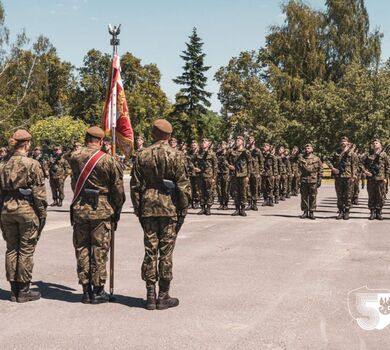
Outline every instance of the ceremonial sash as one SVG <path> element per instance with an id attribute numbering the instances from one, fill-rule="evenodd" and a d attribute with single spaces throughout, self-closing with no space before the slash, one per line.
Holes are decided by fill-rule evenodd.
<path id="1" fill-rule="evenodd" d="M 72 204 L 76 201 L 79 196 L 86 181 L 97 163 L 106 153 L 103 152 L 99 150 L 92 155 L 83 168 L 77 180 L 75 188 L 74 195 L 72 202 Z"/>

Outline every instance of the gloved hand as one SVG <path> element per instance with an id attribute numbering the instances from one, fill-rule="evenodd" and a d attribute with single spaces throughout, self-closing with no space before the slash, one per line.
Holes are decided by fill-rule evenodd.
<path id="1" fill-rule="evenodd" d="M 321 185 L 321 181 L 320 179 L 317 183 L 317 187 L 318 189 Z"/>

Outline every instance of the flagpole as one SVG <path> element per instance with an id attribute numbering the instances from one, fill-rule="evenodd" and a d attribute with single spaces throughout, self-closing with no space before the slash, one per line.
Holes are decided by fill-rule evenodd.
<path id="1" fill-rule="evenodd" d="M 115 158 L 116 156 L 116 130 L 117 108 L 117 86 L 111 86 L 113 79 L 114 69 L 112 69 L 111 79 L 109 89 L 113 88 L 111 100 L 110 117 L 111 126 L 110 124 L 112 138 L 111 147 L 112 156 Z M 111 299 L 113 299 L 114 287 L 114 273 L 115 251 L 115 223 L 112 223 L 111 228 L 110 256 L 110 280 L 109 278 L 110 286 L 109 285 Z M 117 48 L 119 45 L 120 41 L 118 38 L 120 31 L 120 24 L 117 28 L 115 25 L 113 29 L 109 24 L 109 32 L 112 36 L 110 43 L 113 47 L 112 61 L 114 60 L 117 53 Z"/>

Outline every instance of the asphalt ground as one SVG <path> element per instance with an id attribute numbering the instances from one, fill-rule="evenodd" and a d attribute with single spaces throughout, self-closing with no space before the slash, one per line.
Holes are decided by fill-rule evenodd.
<path id="1" fill-rule="evenodd" d="M 332 184 L 324 184 L 319 190 L 317 221 L 299 219 L 300 207 L 298 196 L 271 208 L 262 208 L 257 212 L 248 212 L 248 217 L 232 217 L 233 206 L 227 211 L 219 211 L 213 208 L 211 217 L 195 215 L 196 211 L 191 210 L 179 235 L 174 255 L 174 277 L 170 294 L 180 299 L 179 307 L 164 311 L 148 311 L 144 309 L 145 287 L 140 277 L 140 268 L 143 257 L 143 237 L 141 228 L 131 209 L 128 180 L 126 180 L 127 199 L 116 236 L 116 263 L 115 286 L 116 302 L 102 305 L 85 305 L 80 303 L 81 289 L 77 283 L 76 268 L 68 210 L 71 192 L 67 181 L 65 207 L 49 209 L 47 224 L 36 249 L 33 283 L 42 292 L 42 300 L 21 304 L 8 302 L 9 286 L 5 278 L 4 263 L 0 267 L 0 349 L 387 349 L 390 345 L 390 326 L 380 331 L 366 331 L 360 328 L 349 312 L 348 297 L 350 291 L 365 285 L 374 289 L 390 289 L 389 258 L 390 236 L 389 230 L 390 208 L 386 206 L 384 222 L 368 221 L 367 194 L 363 189 L 359 205 L 353 208 L 350 221 L 336 221 L 335 191 Z M 0 256 L 4 259 L 5 243 L 0 245 Z"/>

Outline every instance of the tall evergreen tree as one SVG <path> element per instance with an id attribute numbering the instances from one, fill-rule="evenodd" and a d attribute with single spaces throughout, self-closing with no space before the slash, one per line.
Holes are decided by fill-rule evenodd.
<path id="1" fill-rule="evenodd" d="M 186 49 L 180 57 L 184 60 L 183 74 L 172 80 L 177 84 L 183 86 L 177 95 L 176 99 L 174 115 L 179 116 L 185 114 L 189 117 L 184 119 L 186 124 L 182 126 L 189 130 L 197 136 L 201 136 L 203 127 L 202 126 L 202 117 L 208 112 L 207 107 L 212 106 L 208 99 L 211 97 L 211 93 L 206 91 L 207 78 L 205 74 L 211 67 L 205 66 L 204 59 L 206 55 L 203 51 L 203 43 L 197 32 L 196 28 L 194 28 L 187 44 Z"/>

